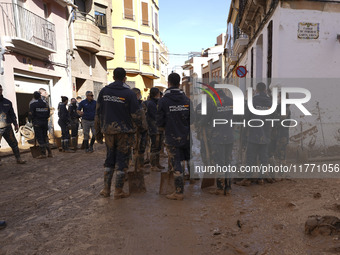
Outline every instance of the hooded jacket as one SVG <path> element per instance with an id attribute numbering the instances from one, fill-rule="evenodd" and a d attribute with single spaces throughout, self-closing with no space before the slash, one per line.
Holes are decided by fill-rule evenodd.
<path id="1" fill-rule="evenodd" d="M 0 128 L 5 128 L 5 127 L 10 125 L 11 124 L 17 125 L 17 119 L 13 109 L 11 101 L 7 99 L 2 96 L 0 96 Z"/>
<path id="2" fill-rule="evenodd" d="M 116 81 L 104 87 L 100 92 L 98 97 L 97 104 L 95 120 L 95 125 L 96 133 L 100 132 L 104 134 L 134 133 L 136 132 L 136 127 L 140 129 L 140 132 L 143 128 L 142 115 L 143 114 L 138 102 L 136 95 L 130 88 L 129 86 L 125 84 L 121 81 Z"/>
<path id="3" fill-rule="evenodd" d="M 156 123 L 159 128 L 165 128 L 165 140 L 166 144 L 171 146 L 180 147 L 190 144 L 190 113 L 192 106 L 189 98 L 185 96 L 184 92 L 177 88 L 170 88 L 165 91 L 164 95 L 158 102 L 158 107 L 156 117 Z"/>
<path id="4" fill-rule="evenodd" d="M 48 105 L 45 100 L 40 99 L 36 99 L 38 100 L 32 100 L 30 103 L 30 111 L 32 119 L 33 124 L 47 123 L 45 122 L 47 122 L 50 115 L 50 109 Z"/>

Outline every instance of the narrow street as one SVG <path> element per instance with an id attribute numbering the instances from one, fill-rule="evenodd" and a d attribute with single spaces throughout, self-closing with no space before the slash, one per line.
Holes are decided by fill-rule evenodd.
<path id="1" fill-rule="evenodd" d="M 185 184 L 185 201 L 170 201 L 158 194 L 160 174 L 154 172 L 146 176 L 147 192 L 143 194 L 134 194 L 127 199 L 117 200 L 100 198 L 99 193 L 102 187 L 102 166 L 105 154 L 105 147 L 97 144 L 95 153 L 89 155 L 80 150 L 75 154 L 64 154 L 54 151 L 55 158 L 43 160 L 33 160 L 30 154 L 26 154 L 22 157 L 30 162 L 24 166 L 13 164 L 14 159 L 10 157 L 5 159 L 1 168 L 0 189 L 0 216 L 8 222 L 8 227 L 0 232 L 0 254 L 190 254 L 339 254 L 340 244 L 336 237 L 307 237 L 304 233 L 304 223 L 310 215 L 329 215 L 340 216 L 340 196 L 338 190 L 340 180 L 286 180 L 278 183 L 261 186 L 241 187 L 234 185 L 232 195 L 228 197 L 210 195 L 206 190 L 202 191 L 198 180 L 194 185 Z M 320 193 L 322 198 L 314 198 L 315 193 Z M 164 158 L 163 165 L 167 164 Z"/>

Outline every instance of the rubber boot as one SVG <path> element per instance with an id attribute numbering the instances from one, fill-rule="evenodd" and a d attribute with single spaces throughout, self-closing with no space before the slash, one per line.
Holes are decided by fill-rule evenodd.
<path id="1" fill-rule="evenodd" d="M 171 194 L 166 196 L 167 199 L 174 200 L 183 200 L 184 198 L 183 191 L 184 193 L 184 181 L 183 174 L 182 174 L 179 172 L 175 172 L 174 175 L 174 179 L 176 191 L 175 192 Z"/>
<path id="2" fill-rule="evenodd" d="M 216 189 L 212 190 L 209 192 L 210 194 L 219 195 L 223 195 L 224 193 L 224 188 L 223 183 L 224 179 L 220 178 L 216 178 Z"/>
<path id="3" fill-rule="evenodd" d="M 165 169 L 165 167 L 161 166 L 160 163 L 160 153 L 157 153 L 156 156 L 155 160 L 156 166 L 157 168 L 161 170 Z"/>
<path id="4" fill-rule="evenodd" d="M 78 147 L 77 137 L 72 137 L 71 140 L 71 147 L 73 147 L 75 151 L 79 148 Z"/>
<path id="5" fill-rule="evenodd" d="M 115 190 L 114 195 L 114 199 L 118 199 L 125 198 L 129 196 L 129 194 L 125 193 L 123 190 L 125 179 L 125 172 L 123 171 L 118 171 L 116 177 Z"/>
<path id="6" fill-rule="evenodd" d="M 95 142 L 95 137 L 92 137 L 88 151 L 90 153 L 94 152 L 93 146 Z"/>
<path id="7" fill-rule="evenodd" d="M 45 145 L 41 145 L 43 146 L 40 146 L 41 153 L 42 154 L 35 158 L 40 159 L 45 159 L 46 157 L 46 149 Z"/>
<path id="8" fill-rule="evenodd" d="M 111 188 L 112 179 L 114 170 L 113 168 L 105 168 L 104 173 L 104 187 L 101 191 L 100 194 L 102 197 L 108 197 L 110 196 Z"/>
<path id="9" fill-rule="evenodd" d="M 18 164 L 25 164 L 26 162 L 26 161 L 21 159 L 20 152 L 18 146 L 17 146 L 13 148 L 12 149 L 12 150 L 15 156 L 17 163 Z"/>
<path id="10" fill-rule="evenodd" d="M 49 144 L 46 144 L 46 149 L 48 153 L 47 157 L 52 158 L 53 158 L 52 151 Z"/>
<path id="11" fill-rule="evenodd" d="M 85 152 L 88 153 L 89 151 L 89 140 L 84 140 Z"/>
<path id="12" fill-rule="evenodd" d="M 64 151 L 68 153 L 74 153 L 74 151 L 69 149 L 69 140 L 67 139 L 64 140 L 64 147 L 65 145 L 64 149 L 65 147 Z"/>
<path id="13" fill-rule="evenodd" d="M 4 229 L 5 227 L 6 229 L 7 223 L 6 225 L 6 221 L 0 221 L 0 230 Z"/>

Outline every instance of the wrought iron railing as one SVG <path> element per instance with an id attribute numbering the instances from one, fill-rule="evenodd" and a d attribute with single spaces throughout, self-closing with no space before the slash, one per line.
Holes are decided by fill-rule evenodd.
<path id="1" fill-rule="evenodd" d="M 3 29 L 5 35 L 10 37 L 14 37 L 26 40 L 47 48 L 54 50 L 56 50 L 56 46 L 55 25 L 47 20 L 24 8 L 16 4 L 8 3 L 0 3 L 0 18 Z"/>
<path id="2" fill-rule="evenodd" d="M 126 19 L 135 20 L 135 17 L 133 9 L 125 8 L 124 9 L 123 18 Z"/>
<path id="3" fill-rule="evenodd" d="M 73 16 L 75 20 L 81 20 L 83 21 L 92 23 L 92 24 L 97 26 L 98 25 L 96 19 L 96 18 L 89 14 L 85 12 L 82 12 L 78 10 L 77 10 L 73 12 L 74 14 L 74 16 Z"/>

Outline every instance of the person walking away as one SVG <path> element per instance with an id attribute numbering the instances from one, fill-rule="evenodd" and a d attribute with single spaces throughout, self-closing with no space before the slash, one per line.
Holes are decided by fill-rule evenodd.
<path id="1" fill-rule="evenodd" d="M 148 126 L 148 132 L 151 142 L 150 159 L 151 167 L 151 171 L 158 171 L 158 172 L 163 169 L 165 169 L 165 167 L 161 166 L 160 163 L 160 155 L 161 147 L 163 140 L 163 132 L 159 130 L 156 124 L 157 105 L 160 97 L 160 93 L 159 89 L 154 87 L 155 88 L 151 88 L 150 93 L 149 100 L 146 101 L 147 111 L 147 115 L 146 115 Z"/>
<path id="2" fill-rule="evenodd" d="M 114 71 L 114 82 L 105 87 L 100 91 L 97 104 L 95 121 L 96 139 L 101 144 L 103 140 L 103 136 L 105 136 L 105 142 L 108 150 L 107 155 L 106 162 L 112 162 L 111 166 L 104 169 L 104 188 L 99 194 L 104 197 L 109 197 L 111 190 L 111 183 L 116 163 L 117 165 L 117 169 L 114 196 L 115 199 L 127 198 L 130 195 L 123 191 L 126 172 L 128 168 L 129 158 L 133 144 L 133 139 L 136 132 L 136 127 L 141 132 L 143 132 L 142 113 L 137 100 L 136 94 L 131 90 L 129 86 L 125 84 L 126 78 L 126 71 L 122 68 L 116 68 Z"/>
<path id="3" fill-rule="evenodd" d="M 93 146 L 95 142 L 95 132 L 94 123 L 96 108 L 96 101 L 94 100 L 94 96 L 92 92 L 93 91 L 87 91 L 86 94 L 86 99 L 80 102 L 78 108 L 77 112 L 82 118 L 82 123 L 84 136 L 85 152 L 87 153 L 91 153 L 95 150 L 93 150 Z M 92 138 L 90 143 L 89 145 L 90 135 L 90 130 L 92 134 Z"/>
<path id="4" fill-rule="evenodd" d="M 18 164 L 24 164 L 27 162 L 21 159 L 21 158 L 17 140 L 16 139 L 12 128 L 12 124 L 14 125 L 16 134 L 19 130 L 19 127 L 17 122 L 17 118 L 14 112 L 14 110 L 12 106 L 12 102 L 4 97 L 3 94 L 3 88 L 1 84 L 0 85 L 0 143 L 2 138 L 3 137 L 11 148 L 15 156 L 16 160 Z M 1 164 L 1 157 L 0 159 L 0 166 Z"/>
<path id="5" fill-rule="evenodd" d="M 180 76 L 176 73 L 171 73 L 168 77 L 168 84 L 169 88 L 165 91 L 164 96 L 159 100 L 156 118 L 156 123 L 159 129 L 165 131 L 165 142 L 168 149 L 168 154 L 171 168 L 174 172 L 175 185 L 176 191 L 172 194 L 165 196 L 169 199 L 174 200 L 183 200 L 184 185 L 183 170 L 181 163 L 181 161 L 190 159 L 190 112 L 192 108 L 190 100 L 179 88 L 180 82 Z"/>
<path id="6" fill-rule="evenodd" d="M 71 146 L 77 149 L 78 145 L 78 138 L 79 120 L 80 116 L 77 111 L 78 106 L 77 105 L 77 100 L 74 98 L 71 99 L 71 104 L 70 104 L 68 109 L 69 111 L 71 127 Z"/>
<path id="7" fill-rule="evenodd" d="M 48 104 L 42 99 L 41 95 L 37 90 L 33 95 L 34 100 L 30 102 L 30 113 L 34 130 L 35 136 L 35 140 L 38 141 L 39 146 L 41 151 L 41 155 L 38 156 L 37 159 L 41 159 L 46 158 L 46 150 L 48 153 L 48 157 L 53 157 L 51 149 L 49 145 L 48 134 L 48 120 L 50 116 L 50 109 Z"/>
<path id="8" fill-rule="evenodd" d="M 146 173 L 144 167 L 144 160 L 146 148 L 148 134 L 147 131 L 146 110 L 147 112 L 146 105 L 143 103 L 142 98 L 141 91 L 137 88 L 133 88 L 132 91 L 136 94 L 140 110 L 142 111 L 142 115 L 143 129 L 141 133 L 137 128 L 136 138 L 136 142 L 134 148 L 134 156 L 136 159 L 137 167 L 145 173 Z"/>
<path id="9" fill-rule="evenodd" d="M 217 93 L 220 97 L 222 103 L 215 106 L 213 100 L 209 98 L 207 105 L 207 114 L 201 116 L 201 125 L 206 131 L 207 137 L 209 137 L 208 141 L 210 150 L 211 160 L 211 165 L 215 166 L 217 165 L 222 167 L 224 166 L 228 167 L 231 163 L 232 154 L 234 138 L 233 133 L 233 129 L 230 125 L 217 125 L 213 128 L 213 123 L 215 119 L 221 119 L 226 120 L 231 123 L 233 116 L 233 100 L 225 94 L 225 92 L 221 89 L 216 89 Z M 212 194 L 219 195 L 223 195 L 225 190 L 227 195 L 231 193 L 231 178 L 228 178 L 228 173 L 221 172 L 216 174 L 216 189 L 209 192 Z M 217 83 L 219 82 L 213 81 L 209 85 L 214 88 Z M 216 102 L 220 101 L 219 100 L 216 95 L 214 95 Z"/>
<path id="10" fill-rule="evenodd" d="M 260 164 L 264 165 L 268 165 L 268 146 L 270 142 L 271 138 L 271 123 L 265 120 L 265 118 L 270 118 L 270 116 L 262 116 L 251 113 L 248 107 L 246 107 L 246 112 L 245 117 L 247 124 L 250 119 L 260 119 L 265 123 L 260 127 L 247 127 L 247 141 L 246 158 L 246 162 L 247 166 L 258 166 L 258 159 Z M 269 110 L 272 106 L 272 99 L 267 95 L 266 90 L 266 85 L 261 82 L 257 84 L 256 89 L 255 95 L 253 97 L 253 107 L 258 110 Z M 249 186 L 252 182 L 246 178 L 239 182 L 238 181 L 238 185 Z M 263 178 L 256 178 L 256 176 L 253 176 L 253 181 L 257 181 L 258 184 L 262 185 L 264 182 Z"/>
<path id="11" fill-rule="evenodd" d="M 69 147 L 70 134 L 69 132 L 70 120 L 70 116 L 66 106 L 67 106 L 68 102 L 68 98 L 64 96 L 61 97 L 62 101 L 62 102 L 59 103 L 58 110 L 58 116 L 59 118 L 58 123 L 61 128 L 62 134 L 61 140 L 63 153 L 64 152 L 68 152 L 70 153 L 75 151 L 70 150 Z"/>

